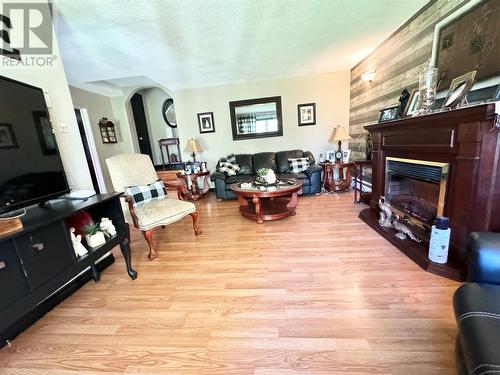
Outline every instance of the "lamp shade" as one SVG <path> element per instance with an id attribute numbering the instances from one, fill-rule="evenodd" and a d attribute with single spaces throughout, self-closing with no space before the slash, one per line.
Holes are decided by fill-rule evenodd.
<path id="1" fill-rule="evenodd" d="M 195 138 L 192 138 L 188 140 L 184 151 L 187 152 L 193 153 L 194 152 L 202 152 L 203 150 L 199 143 Z"/>
<path id="2" fill-rule="evenodd" d="M 334 143 L 339 141 L 351 139 L 351 138 L 348 133 L 344 127 L 339 126 L 334 128 L 331 136 L 329 140 L 330 143 Z"/>

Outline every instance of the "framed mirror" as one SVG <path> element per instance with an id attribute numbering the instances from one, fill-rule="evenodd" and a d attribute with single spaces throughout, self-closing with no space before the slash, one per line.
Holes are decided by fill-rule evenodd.
<path id="1" fill-rule="evenodd" d="M 173 99 L 169 98 L 164 101 L 164 102 L 162 106 L 162 115 L 165 122 L 168 126 L 172 128 L 176 128 L 177 126 L 176 118 L 175 113 L 175 109 Z"/>
<path id="2" fill-rule="evenodd" d="M 281 96 L 235 101 L 229 102 L 232 128 L 233 140 L 238 140 L 283 136 L 282 119 Z"/>

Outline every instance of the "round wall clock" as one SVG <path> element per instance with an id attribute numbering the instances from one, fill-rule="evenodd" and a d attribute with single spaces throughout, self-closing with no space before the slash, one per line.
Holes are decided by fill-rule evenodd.
<path id="1" fill-rule="evenodd" d="M 162 106 L 162 113 L 164 120 L 168 126 L 172 128 L 176 128 L 177 126 L 175 111 L 175 109 L 173 99 L 169 98 L 164 101 L 164 102 Z"/>

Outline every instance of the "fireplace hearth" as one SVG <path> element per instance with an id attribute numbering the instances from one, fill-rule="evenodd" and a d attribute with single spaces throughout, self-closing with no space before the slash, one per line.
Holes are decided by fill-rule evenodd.
<path id="1" fill-rule="evenodd" d="M 497 124 L 496 104 L 490 103 L 417 117 L 385 122 L 364 127 L 371 133 L 373 141 L 372 162 L 372 192 L 370 206 L 359 214 L 361 219 L 425 270 L 456 280 L 466 280 L 465 254 L 468 243 L 468 233 L 476 231 L 500 232 L 500 129 Z M 427 257 L 428 249 L 429 229 L 435 217 L 441 215 L 450 217 L 451 236 L 448 263 L 442 265 L 431 262 Z M 395 214 L 406 223 L 414 225 L 423 239 L 421 243 L 395 238 L 395 229 L 379 227 L 378 221 L 378 201 L 381 196 L 385 197 Z"/>

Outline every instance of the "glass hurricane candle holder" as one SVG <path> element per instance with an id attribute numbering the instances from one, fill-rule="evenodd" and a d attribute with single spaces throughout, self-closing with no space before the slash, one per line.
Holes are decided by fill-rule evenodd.
<path id="1" fill-rule="evenodd" d="M 429 60 L 424 69 L 419 76 L 419 99 L 418 108 L 415 114 L 417 115 L 423 115 L 428 114 L 432 112 L 436 97 L 436 92 L 438 80 L 438 68 L 432 67 Z"/>

